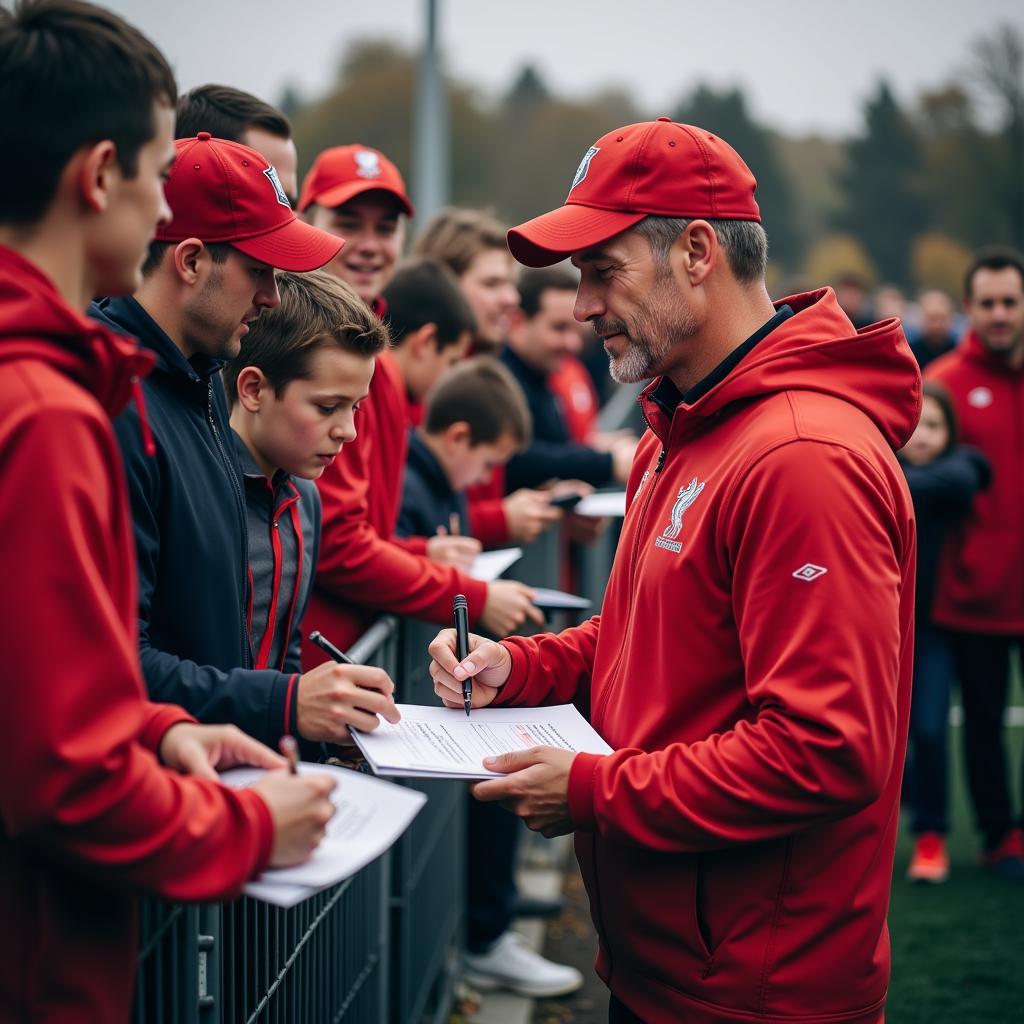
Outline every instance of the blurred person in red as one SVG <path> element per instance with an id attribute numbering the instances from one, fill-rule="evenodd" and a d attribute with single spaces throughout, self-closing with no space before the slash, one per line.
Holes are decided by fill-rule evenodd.
<path id="1" fill-rule="evenodd" d="M 1020 444 L 1024 433 L 1024 257 L 1011 249 L 988 249 L 974 255 L 965 275 L 964 302 L 969 328 L 962 345 L 931 363 L 926 376 L 944 385 L 952 395 L 964 442 L 980 450 L 991 461 L 993 484 L 977 498 L 968 518 L 956 529 L 944 552 L 933 611 L 934 622 L 951 631 L 964 712 L 964 745 L 969 786 L 977 824 L 983 835 L 983 861 L 1007 880 L 1024 881 L 1024 834 L 1021 815 L 1014 813 L 1008 784 L 1004 716 L 1009 693 L 1011 651 L 1020 652 L 1024 628 L 1024 466 Z"/>
<path id="2" fill-rule="evenodd" d="M 346 246 L 325 269 L 350 285 L 391 328 L 395 348 L 380 353 L 356 436 L 317 482 L 323 503 L 323 536 L 316 583 L 306 621 L 343 649 L 351 645 L 381 611 L 443 621 L 450 619 L 452 597 L 459 592 L 467 597 L 471 620 L 498 635 L 506 635 L 538 614 L 524 586 L 506 580 L 487 583 L 470 578 L 465 572 L 481 545 L 471 537 L 436 536 L 399 538 L 395 534 L 411 422 L 410 403 L 419 402 L 445 369 L 467 352 L 474 318 L 442 266 L 409 266 L 396 282 L 396 265 L 402 246 L 406 218 L 414 212 L 399 169 L 381 152 L 358 144 L 331 148 L 318 155 L 302 184 L 298 208 L 310 223 L 346 238 Z M 303 648 L 303 667 L 321 664 L 327 655 L 309 642 Z"/>
<path id="3" fill-rule="evenodd" d="M 881 1023 L 889 976 L 888 907 L 911 688 L 915 549 L 913 507 L 895 453 L 911 435 L 920 411 L 920 373 L 895 320 L 857 332 L 828 288 L 772 302 L 765 287 L 767 248 L 751 172 L 734 149 L 706 130 L 662 119 L 612 130 L 586 151 L 564 205 L 510 231 L 510 251 L 527 266 L 550 266 L 569 256 L 582 273 L 574 315 L 595 325 L 619 382 L 653 381 L 641 395 L 650 430 L 640 442 L 627 490 L 629 506 L 600 615 L 564 632 L 495 642 L 471 635 L 469 657 L 458 663 L 451 629 L 430 644 L 436 688 L 447 704 L 460 703 L 462 680 L 472 676 L 474 706 L 578 703 L 615 752 L 604 756 L 540 747 L 485 760 L 484 767 L 507 775 L 474 785 L 477 798 L 511 806 L 532 828 L 550 836 L 573 831 L 600 944 L 597 969 L 611 989 L 610 1021 L 720 1024 L 742 1020 Z"/>
<path id="4" fill-rule="evenodd" d="M 452 270 L 476 318 L 473 352 L 498 356 L 507 339 L 512 319 L 519 306 L 519 295 L 515 285 L 516 269 L 505 240 L 506 227 L 486 211 L 449 207 L 437 213 L 427 224 L 414 243 L 413 253 L 441 261 Z M 487 483 L 471 488 L 468 493 L 471 532 L 487 547 L 497 547 L 511 542 L 530 543 L 562 518 L 562 513 L 549 504 L 550 494 L 531 488 L 520 488 L 507 495 L 504 467 L 498 467 Z"/>
<path id="5" fill-rule="evenodd" d="M 148 893 L 176 901 L 236 898 L 245 882 L 265 868 L 302 862 L 315 848 L 332 813 L 329 777 L 289 777 L 282 758 L 230 726 L 200 726 L 180 708 L 146 702 L 138 657 L 135 555 L 123 468 L 110 424 L 154 362 L 133 342 L 82 315 L 93 295 L 128 293 L 137 288 L 148 241 L 171 217 L 161 182 L 173 159 L 175 80 L 163 56 L 147 39 L 112 13 L 76 0 L 34 0 L 0 12 L 0 91 L 6 190 L 0 208 L 0 440 L 5 462 L 0 507 L 2 564 L 20 583 L 0 594 L 0 615 L 6 632 L 4 684 L 7 710 L 0 740 L 0 1017 L 4 1020 L 127 1021 L 137 947 L 136 893 Z M 219 786 L 215 770 L 248 763 L 274 770 L 246 791 Z"/>

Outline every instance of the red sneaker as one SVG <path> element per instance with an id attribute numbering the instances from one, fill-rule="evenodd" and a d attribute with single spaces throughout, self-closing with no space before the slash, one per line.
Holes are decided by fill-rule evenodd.
<path id="1" fill-rule="evenodd" d="M 926 882 L 934 884 L 946 882 L 949 872 L 949 862 L 944 836 L 938 833 L 926 833 L 921 834 L 916 838 L 913 856 L 907 871 L 907 879 L 913 882 Z"/>
<path id="2" fill-rule="evenodd" d="M 982 859 L 984 864 L 990 867 L 1003 878 L 1010 881 L 1024 881 L 1024 832 L 1019 827 L 1010 830 L 999 844 L 992 850 L 984 854 Z"/>

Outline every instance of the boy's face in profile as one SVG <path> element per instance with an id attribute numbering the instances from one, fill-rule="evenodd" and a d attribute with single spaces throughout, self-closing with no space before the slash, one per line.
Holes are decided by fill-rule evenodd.
<path id="1" fill-rule="evenodd" d="M 267 463 L 276 468 L 307 479 L 317 479 L 334 460 L 343 444 L 356 438 L 355 412 L 367 395 L 375 364 L 375 357 L 358 355 L 332 344 L 319 347 L 310 358 L 310 377 L 291 380 L 278 395 L 267 383 L 261 390 L 259 410 L 252 418 L 252 441 Z"/>
<path id="2" fill-rule="evenodd" d="M 511 434 L 503 434 L 497 441 L 472 445 L 467 429 L 465 433 L 450 439 L 451 457 L 449 464 L 450 483 L 453 490 L 460 493 L 475 485 L 487 483 L 490 479 L 494 468 L 505 464 L 511 456 L 519 450 L 519 444 Z"/>

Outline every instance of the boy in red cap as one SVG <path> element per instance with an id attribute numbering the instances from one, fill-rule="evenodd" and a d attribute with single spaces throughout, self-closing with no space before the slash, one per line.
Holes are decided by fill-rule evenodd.
<path id="1" fill-rule="evenodd" d="M 895 454 L 915 428 L 920 406 L 920 374 L 896 319 L 857 332 L 828 288 L 773 303 L 764 285 L 767 245 L 749 168 L 723 140 L 702 129 L 664 119 L 618 128 L 585 153 L 564 206 L 510 231 L 510 249 L 527 266 L 552 265 L 569 256 L 582 273 L 574 313 L 601 334 L 615 380 L 653 380 L 640 397 L 650 429 L 640 443 L 628 487 L 629 505 L 600 616 L 560 634 L 493 642 L 471 637 L 469 658 L 457 663 L 452 630 L 433 641 L 431 671 L 446 702 L 460 706 L 462 680 L 472 675 L 475 706 L 578 702 L 615 752 L 607 757 L 540 748 L 484 762 L 508 777 L 476 784 L 478 799 L 511 801 L 529 826 L 550 836 L 574 831 L 600 942 L 597 970 L 612 988 L 611 1021 L 723 1023 L 744 1020 L 874 1024 L 882 1021 L 890 965 L 886 922 L 911 690 L 915 547 L 913 508 Z"/>
<path id="2" fill-rule="evenodd" d="M 121 462 L 110 424 L 153 361 L 130 341 L 82 315 L 91 295 L 134 290 L 147 241 L 170 216 L 160 181 L 171 159 L 175 81 L 162 55 L 148 40 L 113 14 L 76 0 L 47 0 L 0 11 L 0 92 L 6 187 L 0 205 L 0 441 L 4 456 L 0 562 L 19 584 L 0 593 L 0 615 L 6 632 L 0 792 L 0 1020 L 127 1021 L 137 943 L 134 893 L 147 892 L 177 901 L 235 898 L 246 880 L 267 866 L 299 863 L 314 849 L 331 814 L 330 779 L 273 772 L 246 791 L 218 786 L 214 769 L 242 762 L 278 769 L 284 760 L 229 726 L 198 726 L 182 709 L 146 702 L 137 654 L 134 552 Z"/>
<path id="3" fill-rule="evenodd" d="M 283 734 L 296 733 L 305 759 L 317 759 L 323 743 L 348 739 L 347 724 L 360 708 L 393 715 L 389 678 L 377 668 L 328 665 L 301 678 L 298 672 L 256 668 L 248 621 L 252 594 L 243 481 L 233 445 L 224 391 L 217 371 L 237 355 L 252 322 L 279 302 L 274 268 L 308 272 L 335 257 L 343 241 L 297 219 L 273 168 L 255 149 L 201 134 L 175 143 L 177 155 L 166 185 L 168 200 L 179 213 L 159 229 L 143 269 L 143 284 L 133 298 L 103 299 L 94 314 L 116 329 L 133 332 L 156 357 L 156 367 L 143 386 L 152 438 L 141 440 L 139 414 L 130 408 L 115 422 L 131 493 L 140 578 L 139 609 L 141 659 L 150 695 L 181 704 L 203 722 L 232 722 L 256 738 L 275 744 Z"/>
<path id="4" fill-rule="evenodd" d="M 458 592 L 467 595 L 471 620 L 503 636 L 529 619 L 544 621 L 531 603 L 528 589 L 513 581 L 480 582 L 463 573 L 481 546 L 471 537 L 396 538 L 394 534 L 400 503 L 412 401 L 419 401 L 434 379 L 413 381 L 405 376 L 407 362 L 386 351 L 379 356 L 358 436 L 318 481 L 323 504 L 323 536 L 316 588 L 310 604 L 309 622 L 342 648 L 352 645 L 379 610 L 445 622 L 450 617 L 452 597 Z M 319 155 L 301 187 L 299 208 L 309 222 L 346 238 L 345 248 L 326 268 L 347 283 L 385 320 L 389 318 L 383 294 L 392 280 L 404 237 L 405 218 L 414 212 L 398 169 L 383 153 L 360 144 L 330 148 Z M 413 333 L 424 335 L 435 375 L 443 371 L 448 356 L 465 352 L 469 334 L 452 320 L 451 337 L 441 337 L 445 326 L 416 320 L 410 304 L 404 302 L 401 344 L 409 344 Z M 303 652 L 303 666 L 320 664 L 327 656 L 308 642 Z"/>

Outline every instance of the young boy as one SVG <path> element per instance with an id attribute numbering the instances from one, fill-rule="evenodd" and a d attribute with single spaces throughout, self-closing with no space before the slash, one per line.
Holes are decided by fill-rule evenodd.
<path id="1" fill-rule="evenodd" d="M 453 368 L 430 392 L 425 402 L 423 426 L 411 430 L 404 482 L 403 498 L 396 533 L 401 536 L 429 536 L 440 529 L 449 530 L 454 516 L 461 529 L 468 529 L 466 489 L 489 480 L 492 472 L 528 443 L 531 429 L 530 414 L 520 387 L 505 367 L 490 357 L 476 357 Z"/>
<path id="2" fill-rule="evenodd" d="M 272 772 L 244 792 L 218 786 L 214 769 L 241 763 L 283 768 L 284 760 L 230 726 L 198 726 L 183 709 L 146 702 L 138 657 L 136 562 L 123 468 L 111 424 L 153 362 L 130 341 L 83 316 L 92 295 L 129 293 L 139 285 L 142 260 L 155 230 L 171 218 L 161 184 L 171 160 L 176 84 L 165 59 L 150 41 L 109 11 L 73 0 L 46 0 L 0 10 L 0 146 L 5 160 L 0 212 L 0 449 L 4 456 L 0 504 L 0 563 L 19 585 L 0 591 L 0 620 L 5 631 L 0 786 L 0 1021 L 125 1021 L 129 1015 L 137 942 L 135 894 L 148 893 L 175 900 L 233 899 L 251 875 L 304 860 L 318 843 L 330 814 L 331 778 Z"/>
<path id="3" fill-rule="evenodd" d="M 244 480 L 249 542 L 249 570 L 252 597 L 248 613 L 254 667 L 299 673 L 303 617 L 312 589 L 320 540 L 321 502 L 314 482 L 356 436 L 355 411 L 367 396 L 377 357 L 387 344 L 387 329 L 349 287 L 323 271 L 304 274 L 280 273 L 276 281 L 282 302 L 255 322 L 241 354 L 224 367 L 224 381 L 231 409 L 230 421 Z M 356 699 L 376 696 L 347 681 L 350 692 L 344 715 L 345 725 L 373 728 L 372 715 L 356 706 Z M 387 694 L 387 719 L 397 721 L 399 716 Z M 300 734 L 310 723 L 299 722 Z"/>
<path id="4" fill-rule="evenodd" d="M 406 459 L 409 401 L 421 401 L 438 379 L 466 354 L 474 317 L 449 271 L 435 261 L 417 260 L 400 267 L 383 294 L 394 347 L 379 355 L 359 437 L 317 481 L 324 504 L 323 542 L 319 554 L 316 587 L 310 602 L 307 629 L 318 629 L 344 650 L 364 632 L 375 614 L 381 611 L 445 622 L 450 620 L 453 595 L 463 593 L 468 598 L 471 620 L 480 620 L 486 630 L 506 636 L 527 617 L 542 622 L 542 615 L 530 602 L 530 591 L 517 581 L 499 580 L 487 583 L 467 577 L 449 551 L 444 558 L 435 550 L 454 540 L 470 547 L 467 562 L 480 548 L 468 538 L 431 535 L 401 538 L 394 535 L 401 498 L 401 481 Z M 303 665 L 308 669 L 324 660 L 323 652 L 307 642 L 303 649 Z"/>

